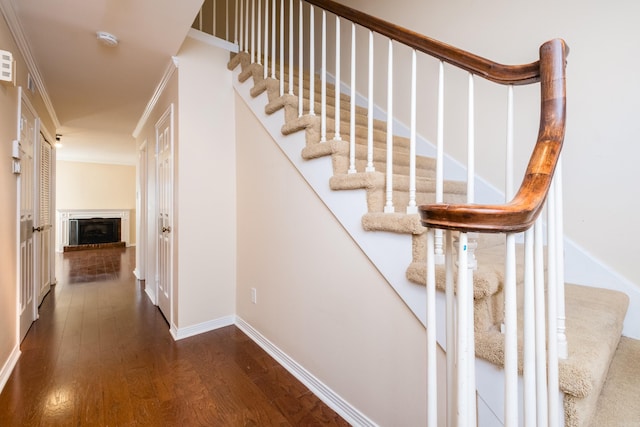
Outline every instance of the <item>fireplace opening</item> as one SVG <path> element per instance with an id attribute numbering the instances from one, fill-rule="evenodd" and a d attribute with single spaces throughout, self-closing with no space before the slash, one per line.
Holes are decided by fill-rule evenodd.
<path id="1" fill-rule="evenodd" d="M 69 219 L 69 246 L 86 245 L 108 243 L 116 243 L 121 241 L 121 218 L 92 218 L 88 219 Z"/>

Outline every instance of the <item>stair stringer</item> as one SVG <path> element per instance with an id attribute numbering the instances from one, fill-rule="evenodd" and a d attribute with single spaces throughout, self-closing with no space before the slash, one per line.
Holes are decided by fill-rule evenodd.
<path id="1" fill-rule="evenodd" d="M 256 91 L 248 80 L 240 82 L 241 67 L 237 66 L 232 71 L 234 88 L 264 127 L 284 154 L 367 257 L 421 323 L 426 327 L 426 288 L 410 282 L 406 276 L 406 266 L 412 263 L 412 235 L 379 231 L 365 231 L 362 226 L 361 217 L 367 213 L 366 204 L 366 190 L 335 191 L 330 188 L 328 183 L 332 175 L 332 161 L 330 156 L 323 156 L 307 161 L 300 155 L 306 144 L 306 134 L 302 131 L 283 136 L 282 127 L 285 122 L 285 112 L 282 108 L 267 114 L 264 107 L 270 102 L 266 91 Z M 478 405 L 479 421 L 483 427 L 503 426 L 503 413 L 504 391 L 502 387 L 496 389 L 495 384 L 503 384 L 503 369 L 476 357 Z M 436 335 L 439 346 L 446 352 L 445 308 L 445 297 L 443 292 L 436 292 Z M 559 425 L 564 426 L 564 418 Z"/>

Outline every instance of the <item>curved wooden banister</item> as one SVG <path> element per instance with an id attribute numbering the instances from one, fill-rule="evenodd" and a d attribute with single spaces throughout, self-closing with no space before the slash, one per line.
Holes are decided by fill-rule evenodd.
<path id="1" fill-rule="evenodd" d="M 500 64 L 425 36 L 378 18 L 329 0 L 304 0 L 308 3 L 319 7 L 327 11 L 356 23 L 361 26 L 404 44 L 410 47 L 486 79 L 497 83 L 511 85 L 522 85 L 540 81 L 540 66 L 539 62 L 521 65 L 506 65 Z"/>
<path id="2" fill-rule="evenodd" d="M 520 232 L 529 228 L 536 219 L 542 208 L 549 189 L 560 154 L 565 134 L 566 107 L 565 67 L 568 48 L 563 40 L 555 39 L 541 45 L 540 52 L 541 115 L 538 138 L 525 173 L 523 181 L 518 192 L 511 202 L 503 205 L 447 204 L 432 204 L 419 207 L 423 226 L 427 227 L 457 230 L 465 232 L 475 231 L 486 232 Z"/>

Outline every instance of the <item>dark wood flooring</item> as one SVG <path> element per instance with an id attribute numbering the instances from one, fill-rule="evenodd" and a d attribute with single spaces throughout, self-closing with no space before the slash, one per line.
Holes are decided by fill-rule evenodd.
<path id="1" fill-rule="evenodd" d="M 175 342 L 169 334 L 167 323 L 157 308 L 151 304 L 133 275 L 135 250 L 131 249 L 102 249 L 58 254 L 57 265 L 58 285 L 53 288 L 40 307 L 40 318 L 32 326 L 21 346 L 22 355 L 0 396 L 0 426 L 314 426 L 318 425 L 345 426 L 349 425 L 323 403 L 236 327 L 232 326 Z"/>

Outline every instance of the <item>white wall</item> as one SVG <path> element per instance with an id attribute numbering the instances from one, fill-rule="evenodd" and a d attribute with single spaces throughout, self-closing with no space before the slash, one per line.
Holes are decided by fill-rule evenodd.
<path id="1" fill-rule="evenodd" d="M 426 342 L 424 328 L 371 263 L 285 157 L 242 100 L 236 99 L 236 118 L 238 173 L 238 258 L 237 313 L 269 340 L 352 405 L 380 425 L 408 426 L 426 425 Z M 257 290 L 257 304 L 250 303 L 251 287 Z"/>
<path id="2" fill-rule="evenodd" d="M 564 150 L 565 234 L 607 266 L 638 286 L 640 282 L 640 271 L 636 266 L 635 242 L 640 238 L 640 229 L 636 226 L 640 200 L 635 189 L 635 164 L 640 155 L 640 145 L 635 140 L 640 131 L 640 122 L 635 117 L 640 109 L 640 89 L 635 76 L 640 60 L 636 54 L 640 49 L 636 18 L 640 15 L 640 3 L 628 0 L 616 2 L 615 6 L 603 2 L 570 0 L 558 3 L 546 0 L 527 4 L 502 0 L 491 0 L 482 2 L 431 0 L 401 0 L 394 2 L 372 2 L 364 0 L 340 0 L 345 4 L 495 61 L 508 64 L 528 63 L 538 59 L 538 46 L 551 38 L 562 37 L 571 48 L 567 67 L 568 124 Z M 500 187 L 502 178 L 494 172 L 502 169 L 502 157 L 495 147 L 504 144 L 498 132 L 498 139 L 484 142 L 477 154 L 479 163 L 487 162 L 479 173 Z M 527 121 L 521 125 L 535 136 L 538 114 L 516 109 L 516 118 L 535 117 L 535 122 Z M 386 59 L 386 47 L 375 53 L 381 62 Z M 567 265 L 568 269 L 581 269 L 582 265 Z M 581 283 L 599 285 L 603 283 Z"/>

